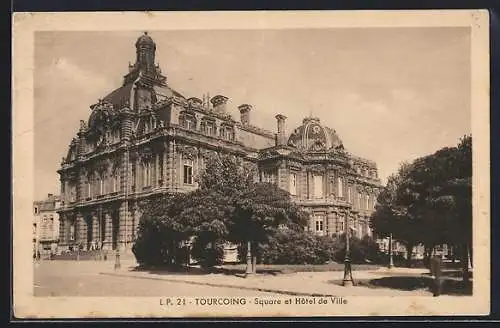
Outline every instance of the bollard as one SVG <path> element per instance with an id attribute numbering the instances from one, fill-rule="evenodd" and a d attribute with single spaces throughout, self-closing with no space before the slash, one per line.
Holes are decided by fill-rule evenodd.
<path id="1" fill-rule="evenodd" d="M 442 261 L 440 257 L 438 256 L 434 256 L 431 260 L 431 275 L 432 273 L 434 279 L 433 288 L 433 296 L 435 297 L 440 296 L 441 292 L 441 287 L 442 265 Z"/>
<path id="2" fill-rule="evenodd" d="M 118 249 L 117 248 L 115 255 L 115 261 L 114 268 L 115 270 L 120 269 L 121 266 L 120 261 L 120 254 Z"/>

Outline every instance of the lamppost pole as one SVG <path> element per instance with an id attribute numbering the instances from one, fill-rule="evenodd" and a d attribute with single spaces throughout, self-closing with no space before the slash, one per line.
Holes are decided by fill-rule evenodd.
<path id="1" fill-rule="evenodd" d="M 249 275 L 253 273 L 252 266 L 251 249 L 251 242 L 249 241 L 247 242 L 247 246 L 246 263 L 247 261 L 246 270 L 246 275 Z"/>
<path id="2" fill-rule="evenodd" d="M 349 237 L 350 231 L 348 215 L 346 213 L 345 218 L 345 234 L 346 246 L 344 262 L 344 271 L 343 286 L 344 286 L 348 287 L 353 285 L 352 274 L 351 266 L 350 249 L 350 244 Z"/>
<path id="3" fill-rule="evenodd" d="M 389 263 L 388 268 L 390 269 L 394 267 L 393 258 L 393 240 L 392 233 L 390 233 L 389 240 Z"/>

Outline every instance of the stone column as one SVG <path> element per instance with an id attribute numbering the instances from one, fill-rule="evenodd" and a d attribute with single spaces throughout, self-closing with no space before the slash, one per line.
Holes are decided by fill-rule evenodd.
<path id="1" fill-rule="evenodd" d="M 96 246 L 100 239 L 99 237 L 100 227 L 100 223 L 97 214 L 93 213 L 91 220 L 92 220 L 92 240 L 88 242 L 94 241 Z"/>
<path id="2" fill-rule="evenodd" d="M 60 214 L 59 217 L 59 243 L 62 244 L 67 242 L 65 231 L 66 233 L 65 228 L 67 217 L 65 214 Z"/>
<path id="3" fill-rule="evenodd" d="M 108 211 L 104 216 L 105 224 L 104 230 L 105 228 L 105 236 L 103 244 L 103 249 L 112 249 L 112 233 L 113 225 L 112 218 L 111 214 Z"/>
<path id="4" fill-rule="evenodd" d="M 160 187 L 160 182 L 159 180 L 161 179 L 160 172 L 160 159 L 161 153 L 156 153 L 158 154 L 154 154 L 155 164 L 155 166 L 154 173 L 155 171 L 153 185 L 157 187 Z"/>
<path id="5" fill-rule="evenodd" d="M 172 159 L 173 147 L 172 142 L 166 142 L 165 145 L 165 150 L 163 154 L 163 173 L 164 185 L 168 188 L 166 189 L 171 189 L 171 185 L 172 163 Z"/>
<path id="6" fill-rule="evenodd" d="M 327 219 L 327 225 L 328 229 L 327 230 L 327 234 L 330 236 L 336 233 L 337 229 L 335 219 L 335 213 L 330 210 L 329 210 L 327 214 L 326 221 Z"/>
<path id="7" fill-rule="evenodd" d="M 76 238 L 75 238 L 77 243 L 81 243 L 85 248 L 87 241 L 87 224 L 84 217 L 83 218 L 82 214 L 77 214 L 76 221 Z"/>
<path id="8" fill-rule="evenodd" d="M 312 199 L 313 194 L 311 193 L 313 192 L 312 187 L 312 182 L 313 184 L 312 177 L 312 172 L 308 171 L 307 174 L 307 197 L 308 199 Z"/>
<path id="9" fill-rule="evenodd" d="M 131 247 L 130 243 L 132 231 L 131 218 L 130 213 L 130 209 L 127 209 L 128 205 L 125 200 L 120 206 L 119 211 L 119 224 L 118 245 L 119 249 L 126 250 Z"/>

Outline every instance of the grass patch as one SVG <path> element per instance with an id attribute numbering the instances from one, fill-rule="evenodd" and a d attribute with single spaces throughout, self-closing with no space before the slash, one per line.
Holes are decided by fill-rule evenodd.
<path id="1" fill-rule="evenodd" d="M 344 263 L 327 263 L 329 264 L 315 265 L 299 265 L 261 264 L 257 265 L 257 273 L 265 273 L 276 274 L 278 273 L 285 274 L 301 272 L 329 272 L 333 271 L 335 272 L 344 270 Z M 236 273 L 244 273 L 246 269 L 246 264 L 226 264 L 221 267 L 222 270 L 231 272 Z M 352 265 L 352 271 L 371 270 L 376 270 L 381 267 L 379 265 L 365 264 L 361 264 L 357 265 Z"/>
<path id="2" fill-rule="evenodd" d="M 401 290 L 407 291 L 424 290 L 431 292 L 435 289 L 435 283 L 434 279 L 428 276 L 391 276 L 375 279 L 369 279 L 355 280 L 353 285 L 376 289 L 383 288 Z M 470 280 L 464 284 L 461 280 L 449 279 L 442 279 L 441 284 L 441 295 L 445 295 L 468 296 L 472 295 L 472 281 Z M 328 282 L 330 283 L 340 285 L 342 284 L 342 280 L 333 280 Z"/>

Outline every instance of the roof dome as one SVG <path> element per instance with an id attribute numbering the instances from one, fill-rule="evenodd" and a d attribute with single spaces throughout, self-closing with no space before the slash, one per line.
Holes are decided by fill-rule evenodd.
<path id="1" fill-rule="evenodd" d="M 144 32 L 144 34 L 139 37 L 136 42 L 136 47 L 143 46 L 148 46 L 154 48 L 156 47 L 156 45 L 154 41 L 148 34 L 148 32 Z"/>
<path id="2" fill-rule="evenodd" d="M 308 117 L 303 119 L 303 124 L 293 131 L 288 140 L 288 145 L 292 146 L 304 151 L 312 151 L 317 152 L 326 151 L 332 149 L 342 149 L 343 145 L 342 142 L 335 131 L 325 126 L 321 125 L 319 118 L 313 117 Z"/>

